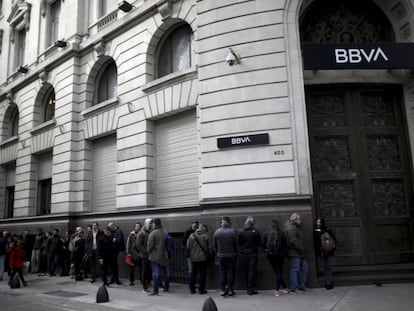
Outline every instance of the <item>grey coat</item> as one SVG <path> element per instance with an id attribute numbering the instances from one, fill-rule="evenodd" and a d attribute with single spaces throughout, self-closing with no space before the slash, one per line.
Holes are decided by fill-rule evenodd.
<path id="1" fill-rule="evenodd" d="M 288 257 L 305 257 L 305 253 L 304 240 L 303 232 L 300 226 L 299 226 L 293 221 L 288 221 L 285 225 L 284 230 L 288 251 Z"/>
<path id="2" fill-rule="evenodd" d="M 149 256 L 149 260 L 158 264 L 164 266 L 168 264 L 168 258 L 166 248 L 166 232 L 161 228 L 156 228 L 149 234 L 147 247 L 147 251 Z"/>

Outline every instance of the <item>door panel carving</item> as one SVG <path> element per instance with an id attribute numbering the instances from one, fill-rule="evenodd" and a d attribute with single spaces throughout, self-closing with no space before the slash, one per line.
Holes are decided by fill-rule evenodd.
<path id="1" fill-rule="evenodd" d="M 410 170 L 408 166 L 409 160 L 405 136 L 404 120 L 401 109 L 399 89 L 389 86 L 360 87 L 356 86 L 324 87 L 309 86 L 306 92 L 313 182 L 315 202 L 315 215 L 322 215 L 337 234 L 338 244 L 336 263 L 342 265 L 374 264 L 407 262 L 414 260 L 413 245 L 413 231 L 410 210 L 412 194 Z"/>

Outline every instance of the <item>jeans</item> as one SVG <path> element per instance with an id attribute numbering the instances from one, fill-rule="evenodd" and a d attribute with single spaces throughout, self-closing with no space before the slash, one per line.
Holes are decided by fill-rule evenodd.
<path id="1" fill-rule="evenodd" d="M 289 263 L 290 267 L 289 271 L 290 281 L 290 291 L 295 291 L 298 289 L 304 289 L 307 278 L 308 270 L 308 264 L 306 258 L 296 257 L 289 257 Z"/>
<path id="2" fill-rule="evenodd" d="M 254 292 L 255 288 L 256 271 L 257 261 L 257 255 L 253 254 L 255 255 L 241 255 L 243 266 L 245 270 L 246 288 L 248 293 L 250 293 Z"/>
<path id="3" fill-rule="evenodd" d="M 220 272 L 221 284 L 221 289 L 223 292 L 226 291 L 226 285 L 228 291 L 232 292 L 233 290 L 234 283 L 235 279 L 235 257 L 219 257 Z"/>
<path id="4" fill-rule="evenodd" d="M 32 273 L 38 273 L 40 268 L 41 252 L 41 250 L 39 249 L 35 249 L 32 251 L 31 262 L 31 269 Z"/>
<path id="5" fill-rule="evenodd" d="M 153 293 L 158 294 L 159 292 L 160 277 L 160 273 L 163 272 L 165 277 L 165 280 L 164 291 L 168 291 L 169 290 L 170 276 L 170 272 L 169 265 L 167 265 L 163 266 L 157 263 L 153 262 L 151 262 L 152 266 L 153 290 Z"/>

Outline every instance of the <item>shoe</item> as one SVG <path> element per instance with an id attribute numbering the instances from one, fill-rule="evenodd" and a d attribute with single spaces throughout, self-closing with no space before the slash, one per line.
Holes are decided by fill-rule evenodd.
<path id="1" fill-rule="evenodd" d="M 147 295 L 149 296 L 157 296 L 160 294 L 153 292 L 152 292 Z"/>
<path id="2" fill-rule="evenodd" d="M 284 295 L 285 294 L 289 294 L 289 290 L 286 288 L 284 289 L 283 290 Z"/>
<path id="3" fill-rule="evenodd" d="M 234 290 L 230 290 L 228 293 L 228 296 L 231 297 L 235 295 L 235 294 Z"/>
<path id="4" fill-rule="evenodd" d="M 199 291 L 199 293 L 200 295 L 209 293 L 205 290 L 203 290 Z"/>
<path id="5" fill-rule="evenodd" d="M 163 292 L 168 293 L 169 291 L 170 290 L 165 288 L 164 287 Z"/>
<path id="6" fill-rule="evenodd" d="M 27 282 L 25 280 L 23 283 L 24 288 L 25 287 L 27 286 Z"/>
<path id="7" fill-rule="evenodd" d="M 94 283 L 95 281 L 95 279 L 91 279 L 90 282 L 90 283 Z"/>
<path id="8" fill-rule="evenodd" d="M 294 291 L 290 291 L 290 293 L 300 295 L 304 293 L 302 290 L 298 289 Z"/>
<path id="9" fill-rule="evenodd" d="M 129 285 L 132 286 L 134 285 L 134 282 L 129 282 Z"/>
<path id="10" fill-rule="evenodd" d="M 223 291 L 219 294 L 223 297 L 224 297 L 228 295 L 228 291 L 226 289 L 225 291 Z"/>
<path id="11" fill-rule="evenodd" d="M 249 296 L 250 295 L 254 295 L 258 294 L 258 292 L 254 290 L 252 291 L 247 292 Z"/>
<path id="12" fill-rule="evenodd" d="M 116 283 L 117 285 L 121 285 L 123 283 L 119 280 L 117 280 Z"/>
<path id="13" fill-rule="evenodd" d="M 195 294 L 197 292 L 195 290 L 191 290 L 190 293 L 191 294 Z"/>
<path id="14" fill-rule="evenodd" d="M 279 297 L 280 295 L 279 291 L 278 290 L 274 290 L 273 294 L 274 296 Z"/>
<path id="15" fill-rule="evenodd" d="M 148 293 L 149 292 L 148 288 L 143 288 L 143 290 L 141 290 L 145 293 Z"/>
<path id="16" fill-rule="evenodd" d="M 325 286 L 326 290 L 330 290 L 334 288 L 334 287 L 331 282 L 327 283 Z"/>
<path id="17" fill-rule="evenodd" d="M 307 291 L 307 289 L 305 288 L 299 288 L 299 290 L 303 292 Z"/>

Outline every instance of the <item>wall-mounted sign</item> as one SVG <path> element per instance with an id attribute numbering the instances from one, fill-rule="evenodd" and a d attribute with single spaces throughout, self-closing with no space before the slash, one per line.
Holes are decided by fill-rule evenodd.
<path id="1" fill-rule="evenodd" d="M 353 44 L 339 43 L 337 44 L 303 44 L 302 48 L 303 54 L 304 70 L 310 70 L 335 69 L 414 69 L 414 43 L 377 43 Z"/>
<path id="2" fill-rule="evenodd" d="M 269 144 L 269 135 L 270 134 L 266 133 L 264 134 L 260 134 L 248 135 L 232 137 L 220 138 L 217 139 L 217 144 L 218 148 L 223 148 L 234 147 L 250 145 Z"/>

